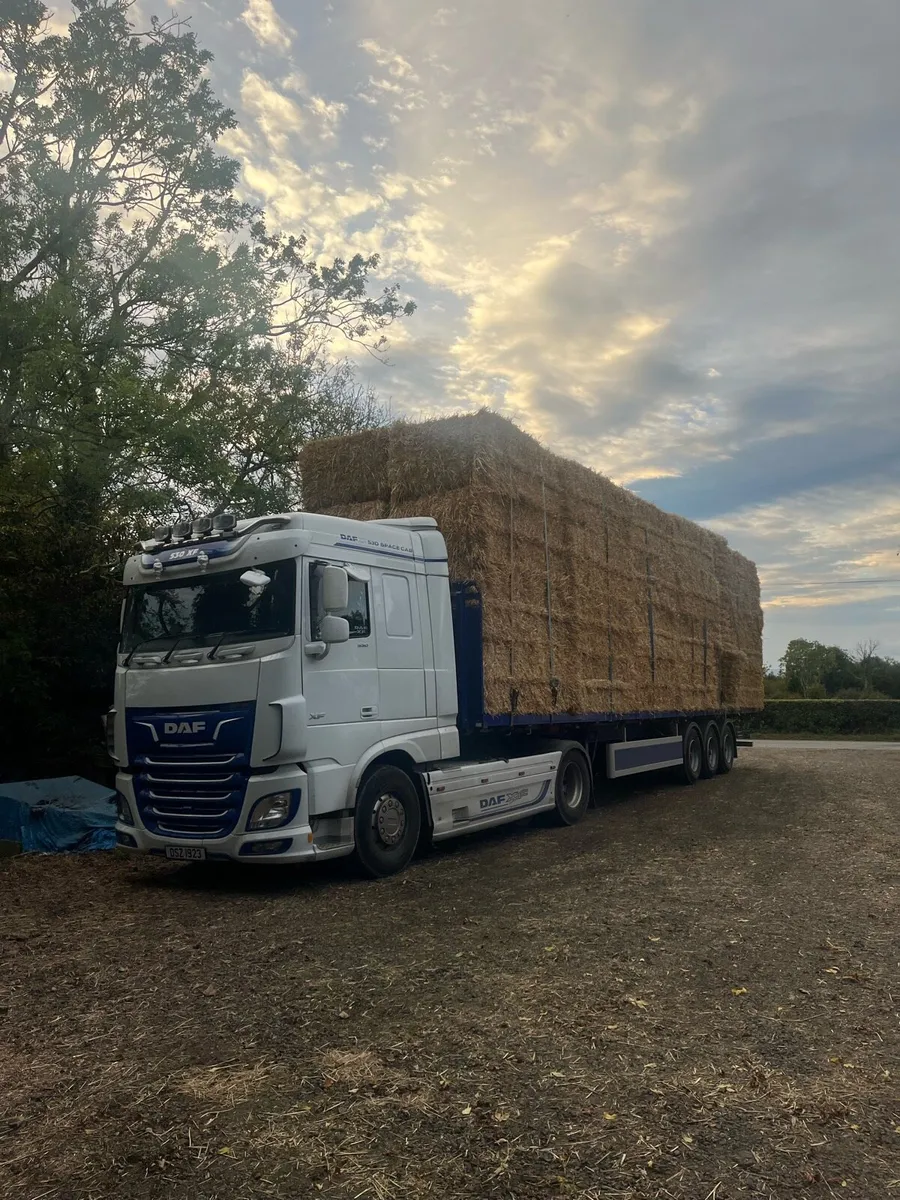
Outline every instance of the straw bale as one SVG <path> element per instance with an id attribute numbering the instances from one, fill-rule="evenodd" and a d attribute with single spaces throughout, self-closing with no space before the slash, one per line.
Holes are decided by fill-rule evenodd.
<path id="1" fill-rule="evenodd" d="M 316 496 L 316 510 L 320 512 L 353 503 L 377 500 L 389 500 L 388 451 L 391 440 L 390 428 L 380 428 L 342 437 L 323 440 L 315 443 L 316 453 L 304 454 L 304 489 L 307 495 Z"/>
<path id="2" fill-rule="evenodd" d="M 323 506 L 320 511 L 326 515 L 337 515 L 355 520 L 366 521 L 377 521 L 387 517 L 389 513 L 389 506 L 387 501 L 377 500 L 373 501 L 361 501 L 332 506 Z"/>
<path id="3" fill-rule="evenodd" d="M 485 413 L 404 424 L 308 445 L 301 461 L 306 507 L 366 520 L 422 515 L 434 516 L 446 538 L 451 578 L 476 581 L 483 596 L 485 711 L 498 714 L 681 712 L 759 707 L 762 702 L 762 618 L 756 569 L 715 533 L 659 509 L 580 464 L 560 459 L 497 414 Z"/>

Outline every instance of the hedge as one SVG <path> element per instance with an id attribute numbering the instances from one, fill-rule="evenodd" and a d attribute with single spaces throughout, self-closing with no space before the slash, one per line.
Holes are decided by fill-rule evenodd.
<path id="1" fill-rule="evenodd" d="M 748 716 L 741 722 L 745 732 L 763 736 L 767 733 L 788 734 L 845 735 L 900 735 L 900 700 L 779 699 L 766 701 L 764 710 Z"/>

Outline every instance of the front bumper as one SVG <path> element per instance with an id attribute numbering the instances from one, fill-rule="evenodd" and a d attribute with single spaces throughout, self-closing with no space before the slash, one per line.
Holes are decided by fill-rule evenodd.
<path id="1" fill-rule="evenodd" d="M 240 816 L 233 831 L 225 837 L 209 838 L 155 834 L 146 829 L 141 822 L 135 793 L 133 776 L 125 771 L 117 774 L 116 787 L 128 802 L 136 824 L 115 823 L 117 834 L 127 835 L 136 844 L 124 846 L 135 851 L 165 856 L 166 847 L 199 848 L 206 850 L 206 859 L 236 861 L 244 863 L 291 863 L 315 861 L 344 856 L 353 852 L 352 840 L 336 844 L 332 836 L 325 845 L 318 844 L 309 814 L 309 790 L 307 773 L 297 767 L 282 767 L 273 772 L 249 778 Z M 294 816 L 287 825 L 273 829 L 246 831 L 246 823 L 254 804 L 265 795 L 288 790 L 300 791 L 300 803 Z M 290 838 L 290 847 L 275 854 L 248 853 L 246 848 L 254 843 L 279 841 Z"/>

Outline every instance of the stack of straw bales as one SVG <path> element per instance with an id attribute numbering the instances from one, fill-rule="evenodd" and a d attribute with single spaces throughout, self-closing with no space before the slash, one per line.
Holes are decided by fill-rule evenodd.
<path id="1" fill-rule="evenodd" d="M 683 518 L 667 514 L 591 470 L 550 453 L 508 421 L 488 411 L 416 424 L 406 423 L 310 444 L 303 452 L 302 471 L 305 509 L 366 520 L 411 516 L 434 516 L 447 541 L 451 579 L 476 581 L 483 596 L 485 711 L 496 714 L 687 712 L 722 709 L 744 710 L 762 707 L 762 618 L 757 570 L 719 536 Z"/>

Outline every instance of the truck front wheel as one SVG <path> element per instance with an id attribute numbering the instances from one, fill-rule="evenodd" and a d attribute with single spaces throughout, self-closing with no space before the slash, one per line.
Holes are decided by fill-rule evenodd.
<path id="1" fill-rule="evenodd" d="M 413 858 L 421 832 L 422 810 L 416 787 L 408 775 L 398 767 L 387 765 L 377 768 L 363 780 L 357 795 L 355 814 L 355 856 L 363 871 L 372 878 L 380 878 L 402 871 Z"/>
<path id="2" fill-rule="evenodd" d="M 555 788 L 556 815 L 559 822 L 565 825 L 573 825 L 582 819 L 588 807 L 591 796 L 591 774 L 587 759 L 580 749 L 572 748 L 562 754 L 558 767 Z"/>

